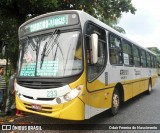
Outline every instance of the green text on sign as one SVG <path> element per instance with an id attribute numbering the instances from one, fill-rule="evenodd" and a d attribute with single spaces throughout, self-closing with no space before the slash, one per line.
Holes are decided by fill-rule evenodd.
<path id="1" fill-rule="evenodd" d="M 63 15 L 61 16 L 54 16 L 53 18 L 49 18 L 41 21 L 39 22 L 34 23 L 30 25 L 29 26 L 30 32 L 35 32 L 40 30 L 52 28 L 60 26 L 64 26 L 68 24 L 68 15 Z"/>

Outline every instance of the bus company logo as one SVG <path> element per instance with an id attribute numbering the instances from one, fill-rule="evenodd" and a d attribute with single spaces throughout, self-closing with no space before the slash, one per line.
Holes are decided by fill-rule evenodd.
<path id="1" fill-rule="evenodd" d="M 120 70 L 120 75 L 129 75 L 129 70 Z"/>
<path id="2" fill-rule="evenodd" d="M 139 71 L 135 69 L 134 72 L 135 70 L 135 75 L 141 75 L 141 71 Z"/>

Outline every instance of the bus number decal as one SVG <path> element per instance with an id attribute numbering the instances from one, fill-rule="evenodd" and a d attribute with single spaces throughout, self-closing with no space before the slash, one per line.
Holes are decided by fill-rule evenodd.
<path id="1" fill-rule="evenodd" d="M 57 91 L 55 90 L 50 90 L 48 91 L 47 92 L 47 98 L 53 98 L 57 96 Z"/>

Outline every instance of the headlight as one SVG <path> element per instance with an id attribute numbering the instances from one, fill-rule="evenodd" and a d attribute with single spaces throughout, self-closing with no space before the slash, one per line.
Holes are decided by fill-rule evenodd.
<path id="1" fill-rule="evenodd" d="M 64 96 L 64 100 L 69 101 L 77 97 L 80 93 L 82 89 L 83 85 L 80 85 L 78 86 L 74 89 L 70 91 L 70 92 L 65 95 Z"/>
<path id="2" fill-rule="evenodd" d="M 15 93 L 18 97 L 21 97 L 21 92 L 20 94 L 17 90 Z"/>

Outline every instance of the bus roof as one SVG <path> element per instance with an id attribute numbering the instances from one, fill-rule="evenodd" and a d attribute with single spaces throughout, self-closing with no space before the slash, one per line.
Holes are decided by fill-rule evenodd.
<path id="1" fill-rule="evenodd" d="M 22 24 L 19 28 L 19 29 L 27 24 L 32 22 L 43 17 L 54 15 L 64 13 L 71 13 L 75 12 L 79 14 L 79 17 L 82 25 L 84 25 L 88 20 L 92 21 L 105 29 L 113 33 L 126 40 L 145 50 L 148 52 L 149 52 L 154 55 L 156 55 L 156 54 L 146 48 L 145 48 L 141 46 L 137 43 L 133 41 L 127 37 L 123 34 L 115 30 L 106 24 L 100 21 L 87 13 L 83 11 L 77 10 L 62 10 L 64 11 L 60 11 L 52 12 L 40 15 L 29 20 Z"/>

